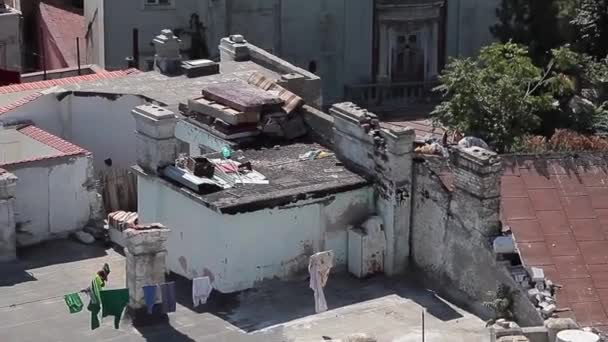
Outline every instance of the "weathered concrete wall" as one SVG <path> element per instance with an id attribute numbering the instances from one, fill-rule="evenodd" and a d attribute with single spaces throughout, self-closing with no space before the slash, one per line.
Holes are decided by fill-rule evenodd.
<path id="1" fill-rule="evenodd" d="M 206 30 L 205 35 L 211 55 L 217 56 L 217 43 L 221 37 L 225 36 L 225 1 L 195 0 L 184 0 L 174 1 L 175 5 L 165 8 L 161 6 L 145 7 L 143 1 L 120 1 L 116 0 L 90 1 L 86 0 L 85 5 L 85 12 L 88 20 L 94 13 L 93 8 L 103 8 L 102 12 L 98 12 L 99 19 L 103 21 L 103 34 L 97 38 L 106 42 L 98 42 L 99 49 L 93 48 L 93 54 L 99 56 L 103 55 L 104 65 L 107 69 L 120 69 L 126 66 L 125 57 L 133 55 L 132 46 L 132 30 L 136 27 L 139 31 L 140 66 L 145 66 L 145 59 L 154 57 L 154 50 L 150 43 L 155 36 L 163 29 L 167 28 L 172 29 L 190 30 L 190 19 L 193 14 L 197 14 Z M 183 41 L 183 48 L 189 48 L 189 37 L 182 35 Z M 102 57 L 96 57 L 92 62 L 99 63 Z"/>
<path id="2" fill-rule="evenodd" d="M 0 14 L 0 68 L 15 71 L 22 71 L 22 44 L 21 21 L 21 14 L 19 11 L 11 9 L 9 12 Z"/>
<path id="3" fill-rule="evenodd" d="M 19 180 L 13 174 L 6 171 L 7 170 L 0 169 L 0 262 L 13 261 L 16 257 L 16 234 L 15 211 L 15 198 L 16 182 Z"/>
<path id="4" fill-rule="evenodd" d="M 447 53 L 448 57 L 471 57 L 477 55 L 481 47 L 488 45 L 496 40 L 490 32 L 490 27 L 497 23 L 496 10 L 500 4 L 501 0 L 456 0 L 454 1 L 447 1 Z"/>
<path id="5" fill-rule="evenodd" d="M 104 0 L 88 0 L 84 2 L 84 12 L 85 22 L 87 29 L 87 33 L 85 39 L 85 48 L 82 54 L 85 56 L 84 63 L 95 64 L 105 69 L 105 43 L 104 34 L 105 30 L 104 15 Z"/>
<path id="6" fill-rule="evenodd" d="M 144 309 L 146 306 L 143 290 L 144 286 L 155 284 L 161 284 L 165 282 L 166 264 L 166 243 L 169 233 L 169 229 L 158 229 L 143 230 L 127 229 L 122 233 L 125 237 L 126 275 L 126 284 L 129 291 L 129 310 L 136 310 Z M 156 301 L 158 303 L 160 296 Z"/>
<path id="7" fill-rule="evenodd" d="M 358 171 L 374 180 L 375 205 L 378 215 L 383 219 L 387 245 L 385 264 L 385 271 L 390 275 L 402 273 L 407 269 L 410 253 L 410 220 L 411 210 L 410 206 L 412 187 L 412 155 L 413 143 L 415 134 L 412 129 L 393 126 L 389 128 L 380 128 L 377 116 L 362 109 L 351 103 L 342 103 L 332 106 L 330 112 L 334 118 L 334 150 L 342 162 L 349 167 Z"/>
<path id="8" fill-rule="evenodd" d="M 347 226 L 362 221 L 373 212 L 373 198 L 371 188 L 366 188 L 339 194 L 315 201 L 301 201 L 288 206 L 235 215 L 224 215 L 210 209 L 191 197 L 185 192 L 156 177 L 138 176 L 139 212 L 141 222 L 162 222 L 172 229 L 167 244 L 168 255 L 167 262 L 170 270 L 187 278 L 205 275 L 211 276 L 215 289 L 227 293 L 251 288 L 259 281 L 274 278 L 289 279 L 307 271 L 308 258 L 312 253 L 328 249 L 335 250 L 337 265 L 346 266 L 347 244 Z"/>
<path id="9" fill-rule="evenodd" d="M 104 160 L 108 158 L 112 159 L 113 167 L 122 168 L 128 168 L 136 163 L 137 155 L 135 150 L 136 140 L 134 132 L 135 128 L 135 122 L 130 112 L 135 106 L 143 104 L 145 100 L 139 96 L 127 95 L 121 96 L 111 95 L 107 96 L 96 94 L 74 92 L 66 94 L 47 94 L 10 112 L 0 116 L 0 121 L 23 120 L 31 120 L 38 127 L 86 149 L 94 155 L 94 165 L 97 170 L 101 170 L 105 168 Z"/>
<path id="10" fill-rule="evenodd" d="M 15 205 L 17 230 L 17 245 L 22 246 L 34 244 L 55 237 L 61 237 L 70 232 L 82 229 L 96 213 L 93 212 L 94 201 L 96 197 L 96 191 L 94 187 L 92 161 L 91 156 L 73 156 L 75 157 L 55 158 L 8 166 L 7 169 L 19 178 L 16 189 Z"/>
<path id="11" fill-rule="evenodd" d="M 131 31 L 134 27 L 139 29 L 140 64 L 144 66 L 144 60 L 153 56 L 154 52 L 149 43 L 161 29 L 188 30 L 191 14 L 197 14 L 205 27 L 205 37 L 211 57 L 219 56 L 217 45 L 221 38 L 233 34 L 242 34 L 249 42 L 307 70 L 311 64 L 316 65 L 316 74 L 322 78 L 323 96 L 327 105 L 342 99 L 345 83 L 366 83 L 371 81 L 373 17 L 373 0 L 349 1 L 309 0 L 304 2 L 297 0 L 181 0 L 175 2 L 175 6 L 165 9 L 145 9 L 140 1 L 95 1 L 85 1 L 85 13 L 88 23 L 92 20 L 96 7 L 103 24 L 97 23 L 93 30 L 105 29 L 105 36 L 98 34 L 89 42 L 91 58 L 87 63 L 97 63 L 109 69 L 125 68 L 125 57 L 132 55 Z M 190 46 L 188 35 L 181 35 L 184 50 Z"/>
<path id="12" fill-rule="evenodd" d="M 449 297 L 454 301 L 468 306 L 477 314 L 483 317 L 489 314 L 482 305 L 482 301 L 488 300 L 487 292 L 496 290 L 498 284 L 505 284 L 514 289 L 519 288 L 505 266 L 497 262 L 491 246 L 491 237 L 498 234 L 498 205 L 489 199 L 494 195 L 492 190 L 484 189 L 483 192 L 489 196 L 485 199 L 475 198 L 464 190 L 465 183 L 457 180 L 455 189 L 450 191 L 439 176 L 441 172 L 447 168 L 447 161 L 439 157 L 425 157 L 425 160 L 418 160 L 414 165 L 414 177 L 412 209 L 411 254 L 413 266 L 422 271 L 431 286 Z M 515 311 L 519 323 L 525 326 L 540 325 L 542 321 L 525 294 L 521 293 L 515 296 Z M 469 186 L 474 187 L 483 182 L 479 179 L 470 178 Z M 500 189 L 500 184 L 494 184 L 491 188 Z M 453 170 L 459 168 L 452 165 Z"/>

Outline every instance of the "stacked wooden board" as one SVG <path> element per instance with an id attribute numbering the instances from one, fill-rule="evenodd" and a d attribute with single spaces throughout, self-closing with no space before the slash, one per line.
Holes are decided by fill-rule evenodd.
<path id="1" fill-rule="evenodd" d="M 295 134 L 283 134 L 282 123 L 289 121 L 301 121 L 300 117 L 294 114 L 289 117 L 303 102 L 300 97 L 277 85 L 260 74 L 254 74 L 247 83 L 240 81 L 231 81 L 212 84 L 202 89 L 202 96 L 188 100 L 188 113 L 198 121 L 213 129 L 218 136 L 225 139 L 235 139 L 253 137 L 262 133 L 292 138 Z M 298 130 L 296 135 L 306 134 L 304 130 Z"/>

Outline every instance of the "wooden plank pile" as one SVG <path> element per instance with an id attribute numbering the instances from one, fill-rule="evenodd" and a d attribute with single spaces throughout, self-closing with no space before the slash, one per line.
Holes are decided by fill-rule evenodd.
<path id="1" fill-rule="evenodd" d="M 240 81 L 231 81 L 212 84 L 202 89 L 202 96 L 194 98 L 188 100 L 187 114 L 210 128 L 221 138 L 229 140 L 254 137 L 263 134 L 291 139 L 304 135 L 306 131 L 303 121 L 296 111 L 304 102 L 301 98 L 260 74 L 253 74 L 247 83 Z"/>

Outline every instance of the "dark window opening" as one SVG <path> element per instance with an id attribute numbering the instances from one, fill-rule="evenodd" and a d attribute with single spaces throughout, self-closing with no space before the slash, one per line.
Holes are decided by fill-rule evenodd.
<path id="1" fill-rule="evenodd" d="M 113 163 L 111 158 L 108 158 L 104 160 L 105 165 L 109 167 L 111 167 Z"/>

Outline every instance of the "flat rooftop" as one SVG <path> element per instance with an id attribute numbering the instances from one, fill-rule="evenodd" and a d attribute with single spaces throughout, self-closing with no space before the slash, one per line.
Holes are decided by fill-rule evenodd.
<path id="1" fill-rule="evenodd" d="M 256 289 L 228 295 L 213 293 L 206 305 L 192 308 L 191 283 L 181 278 L 174 279 L 177 285 L 177 311 L 169 315 L 169 324 L 134 328 L 125 317 L 118 330 L 113 328 L 113 319 L 109 317 L 102 320 L 102 326 L 94 332 L 90 330 L 90 316 L 86 310 L 77 314 L 69 314 L 63 299 L 64 294 L 76 292 L 88 286 L 94 273 L 106 262 L 110 265 L 111 271 L 108 288 L 125 288 L 125 258 L 115 251 L 96 245 L 85 245 L 69 240 L 58 240 L 19 250 L 20 263 L 0 264 L 0 341 L 14 341 L 27 342 L 50 341 L 74 342 L 91 341 L 136 342 L 140 341 L 157 342 L 173 341 L 182 342 L 248 342 L 301 341 L 312 342 L 342 339 L 352 333 L 366 333 L 374 336 L 380 341 L 421 341 L 421 315 L 425 312 L 425 336 L 427 342 L 486 342 L 490 340 L 484 321 L 449 303 L 411 281 L 412 276 L 395 279 L 380 277 L 362 280 L 340 273 L 330 275 L 325 291 L 330 311 L 320 314 L 314 314 L 313 292 L 308 288 L 308 281 L 283 282 L 273 281 L 262 284 Z M 88 299 L 82 298 L 86 306 Z"/>
<path id="2" fill-rule="evenodd" d="M 186 103 L 189 98 L 201 96 L 203 88 L 209 84 L 230 81 L 241 80 L 246 82 L 252 74 L 259 72 L 270 79 L 278 80 L 281 75 L 251 61 L 243 61 L 241 62 L 220 62 L 220 74 L 191 78 L 185 75 L 177 76 L 167 76 L 155 71 L 145 72 L 130 75 L 125 77 L 67 85 L 62 88 L 69 91 L 75 91 L 99 93 L 139 95 L 158 102 L 178 114 L 178 106 L 181 102 Z"/>
<path id="3" fill-rule="evenodd" d="M 229 214 L 252 211 L 284 205 L 295 202 L 299 200 L 320 198 L 336 193 L 357 189 L 368 185 L 368 181 L 360 176 L 344 168 L 335 156 L 312 160 L 300 160 L 299 156 L 313 150 L 321 149 L 328 151 L 319 144 L 302 142 L 269 148 L 247 149 L 235 152 L 233 159 L 242 163 L 247 161 L 251 162 L 253 170 L 260 172 L 269 180 L 269 184 L 239 184 L 233 188 L 205 195 L 197 194 L 185 187 L 179 188 L 197 200 L 214 210 Z M 163 179 L 166 184 L 177 188 L 176 184 Z M 136 167 L 137 172 L 145 176 L 145 172 Z"/>
<path id="4" fill-rule="evenodd" d="M 87 153 L 87 151 L 77 146 L 63 140 L 51 134 L 33 126 L 28 126 L 19 128 L 0 128 L 0 166 L 5 166 L 19 164 L 34 161 Z"/>

